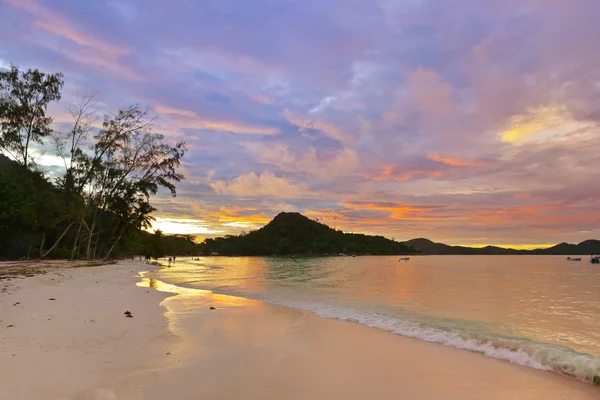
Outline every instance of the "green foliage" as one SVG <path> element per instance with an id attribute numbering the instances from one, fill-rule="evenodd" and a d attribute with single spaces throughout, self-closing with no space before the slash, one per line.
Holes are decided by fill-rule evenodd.
<path id="1" fill-rule="evenodd" d="M 243 255 L 248 256 L 271 255 L 303 255 L 346 254 L 366 254 L 381 255 L 412 254 L 416 251 L 402 243 L 387 239 L 381 236 L 371 236 L 360 234 L 352 234 L 344 233 L 312 220 L 298 213 L 280 213 L 268 224 L 259 230 L 238 236 L 231 236 L 223 238 L 207 239 L 200 246 L 200 250 L 204 254 L 218 253 L 222 255 Z"/>
<path id="2" fill-rule="evenodd" d="M 0 141 L 0 149 L 9 154 L 19 163 L 25 167 L 29 166 L 29 147 L 32 142 L 42 143 L 42 138 L 47 136 L 52 132 L 50 125 L 53 119 L 45 115 L 48 104 L 61 98 L 61 89 L 64 83 L 62 74 L 48 74 L 32 69 L 22 73 L 16 66 L 11 66 L 10 71 L 0 73 L 0 130 L 1 134 Z"/>
<path id="3" fill-rule="evenodd" d="M 11 258 L 27 254 L 30 245 L 36 253 L 42 238 L 42 234 L 47 230 L 51 229 L 60 218 L 64 210 L 60 201 L 59 191 L 50 183 L 43 176 L 40 172 L 23 169 L 20 165 L 0 154 L 0 256 Z"/>
<path id="4" fill-rule="evenodd" d="M 60 248 L 57 248 L 53 251 L 52 258 L 57 259 L 66 259 L 70 258 L 71 253 L 71 249 L 64 248 L 58 247 Z"/>
<path id="5" fill-rule="evenodd" d="M 66 172 L 51 184 L 40 172 L 32 170 L 28 151 L 31 141 L 42 143 L 42 139 L 52 133 L 50 126 L 52 119 L 46 116 L 47 103 L 61 99 L 62 74 L 49 75 L 37 70 L 21 72 L 14 65 L 9 72 L 0 72 L 0 150 L 10 155 L 13 161 L 0 154 L 0 258 L 36 257 L 81 258 L 108 258 L 115 255 L 128 255 L 146 253 L 154 257 L 181 252 L 192 252 L 196 245 L 191 238 L 165 236 L 160 234 L 151 235 L 143 231 L 151 226 L 153 207 L 150 203 L 150 197 L 163 187 L 176 196 L 175 184 L 184 178 L 177 170 L 186 151 L 185 143 L 181 142 L 172 146 L 164 142 L 164 136 L 152 132 L 153 118 L 138 105 L 122 109 L 113 115 L 106 114 L 101 129 L 94 129 L 95 105 L 92 96 L 84 96 L 76 108 L 68 110 L 73 118 L 73 129 L 52 134 L 52 142 L 57 155 L 63 158 Z M 82 148 L 88 137 L 92 136 L 91 148 Z"/>

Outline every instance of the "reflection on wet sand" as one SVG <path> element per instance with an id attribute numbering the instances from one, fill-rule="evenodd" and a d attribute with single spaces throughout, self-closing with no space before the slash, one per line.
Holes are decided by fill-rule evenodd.
<path id="1" fill-rule="evenodd" d="M 189 328 L 185 328 L 181 325 L 198 313 L 206 310 L 211 311 L 209 307 L 214 307 L 215 310 L 221 310 L 226 309 L 230 312 L 237 309 L 246 311 L 263 307 L 263 303 L 239 297 L 217 294 L 207 290 L 182 287 L 153 278 L 146 277 L 149 271 L 139 272 L 141 280 L 136 285 L 140 287 L 145 287 L 152 288 L 160 292 L 169 293 L 175 295 L 165 298 L 160 305 L 166 308 L 165 316 L 167 317 L 169 329 L 172 333 L 180 337 L 184 337 Z"/>
<path id="2" fill-rule="evenodd" d="M 365 397 L 427 399 L 436 398 L 470 400 L 483 398 L 497 400 L 509 398 L 558 400 L 563 398 L 589 400 L 596 398 L 594 388 L 564 378 L 482 357 L 476 354 L 400 337 L 354 324 L 319 318 L 309 313 L 238 297 L 215 294 L 207 290 L 185 288 L 156 279 L 148 278 L 149 274 L 141 274 L 139 285 L 174 294 L 163 301 L 171 329 L 182 339 L 172 352 L 170 360 L 176 359 L 175 368 L 163 371 L 154 376 L 145 393 L 144 400 L 215 398 L 239 398 L 250 399 L 283 398 L 287 399 L 326 398 L 361 399 Z M 293 277 L 318 273 L 317 269 L 300 266 L 301 273 Z"/>

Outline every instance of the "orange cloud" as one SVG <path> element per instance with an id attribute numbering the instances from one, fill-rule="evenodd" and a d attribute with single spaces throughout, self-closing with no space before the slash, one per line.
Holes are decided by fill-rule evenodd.
<path id="1" fill-rule="evenodd" d="M 219 212 L 213 213 L 210 215 L 219 219 L 218 220 L 225 223 L 225 226 L 241 227 L 253 225 L 262 225 L 267 223 L 271 220 L 262 214 L 253 213 L 257 209 L 253 207 L 237 207 L 235 206 L 231 207 L 221 206 Z"/>
<path id="2" fill-rule="evenodd" d="M 221 233 L 224 231 L 213 228 L 203 220 L 198 219 L 182 218 L 156 217 L 149 232 L 155 232 L 156 230 L 160 230 L 166 234 L 187 234 L 191 235 L 202 234 L 216 234 Z"/>
<path id="3" fill-rule="evenodd" d="M 356 210 L 370 210 L 385 211 L 392 214 L 391 218 L 396 219 L 414 218 L 420 215 L 431 211 L 431 208 L 423 207 L 417 207 L 408 205 L 387 203 L 367 202 L 357 202 L 343 201 L 339 203 L 349 209 Z"/>
<path id="4" fill-rule="evenodd" d="M 171 108 L 172 107 L 157 105 L 155 109 L 157 113 L 163 116 L 176 127 L 182 129 L 186 128 L 193 129 L 205 129 L 217 131 L 238 133 L 239 134 L 250 134 L 275 135 L 280 132 L 275 128 L 260 126 L 234 121 L 222 121 L 201 117 L 194 111 Z"/>
<path id="5" fill-rule="evenodd" d="M 373 178 L 373 180 L 378 181 L 383 181 L 394 180 L 400 182 L 416 179 L 420 178 L 425 177 L 429 179 L 438 179 L 443 177 L 444 173 L 441 171 L 417 170 L 411 171 L 407 171 L 400 174 L 396 169 L 396 166 L 392 165 L 388 165 L 383 167 L 379 175 Z"/>
<path id="6" fill-rule="evenodd" d="M 377 181 L 382 181 L 391 180 L 393 177 L 395 169 L 395 165 L 386 165 L 388 166 L 383 166 L 382 170 L 379 176 L 375 177 L 374 180 Z"/>
<path id="7" fill-rule="evenodd" d="M 395 178 L 396 181 L 406 181 L 414 179 L 417 177 L 421 177 L 424 176 L 430 179 L 438 179 L 444 176 L 443 172 L 439 171 L 416 170 L 418 171 L 410 171 L 405 173 L 400 176 Z"/>
<path id="8" fill-rule="evenodd" d="M 481 167 L 487 164 L 480 162 L 473 162 L 456 158 L 449 157 L 445 157 L 441 155 L 437 154 L 432 154 L 427 157 L 434 161 L 442 163 L 448 165 L 452 166 L 467 167 Z"/>

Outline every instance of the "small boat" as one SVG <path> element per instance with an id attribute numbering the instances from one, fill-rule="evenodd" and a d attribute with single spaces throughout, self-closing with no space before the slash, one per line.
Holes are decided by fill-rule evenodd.
<path id="1" fill-rule="evenodd" d="M 398 259 L 400 260 L 398 261 L 409 261 L 410 259 L 410 257 L 403 257 Z"/>
<path id="2" fill-rule="evenodd" d="M 567 260 L 572 261 L 580 261 L 583 259 L 579 258 L 575 258 L 567 257 Z"/>

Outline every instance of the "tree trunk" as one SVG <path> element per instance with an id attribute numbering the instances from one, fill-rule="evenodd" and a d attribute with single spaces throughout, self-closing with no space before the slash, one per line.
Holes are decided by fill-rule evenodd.
<path id="1" fill-rule="evenodd" d="M 45 232 L 43 232 L 42 236 L 42 240 L 41 242 L 39 254 L 40 258 L 42 258 L 43 249 L 45 242 Z"/>
<path id="2" fill-rule="evenodd" d="M 79 226 L 73 246 L 70 258 L 73 261 L 75 252 L 78 246 L 79 237 L 81 229 L 83 224 L 83 220 L 81 220 Z"/>
<path id="3" fill-rule="evenodd" d="M 97 210 L 95 211 L 93 219 L 88 240 L 86 252 L 86 259 L 89 260 L 91 255 L 91 243 L 94 232 L 96 221 Z"/>
<path id="4" fill-rule="evenodd" d="M 42 254 L 41 252 L 40 257 L 40 258 L 44 258 L 45 257 L 49 254 L 55 249 L 62 239 L 70 229 L 75 223 L 75 221 L 74 221 L 70 223 L 57 240 L 52 246 L 49 250 Z"/>
<path id="5" fill-rule="evenodd" d="M 107 253 L 103 260 L 106 261 L 109 259 L 110 255 L 112 252 L 114 248 L 120 239 L 121 239 L 122 235 L 120 234 L 116 240 L 113 243 L 111 247 Z"/>
<path id="6" fill-rule="evenodd" d="M 28 150 L 28 146 L 30 141 L 31 133 L 31 124 L 27 135 L 26 143 L 24 151 L 24 167 L 27 168 Z"/>
<path id="7" fill-rule="evenodd" d="M 98 234 L 98 236 L 94 244 L 94 246 L 92 254 L 92 259 L 96 259 L 97 249 L 98 244 L 100 241 L 100 234 Z"/>

